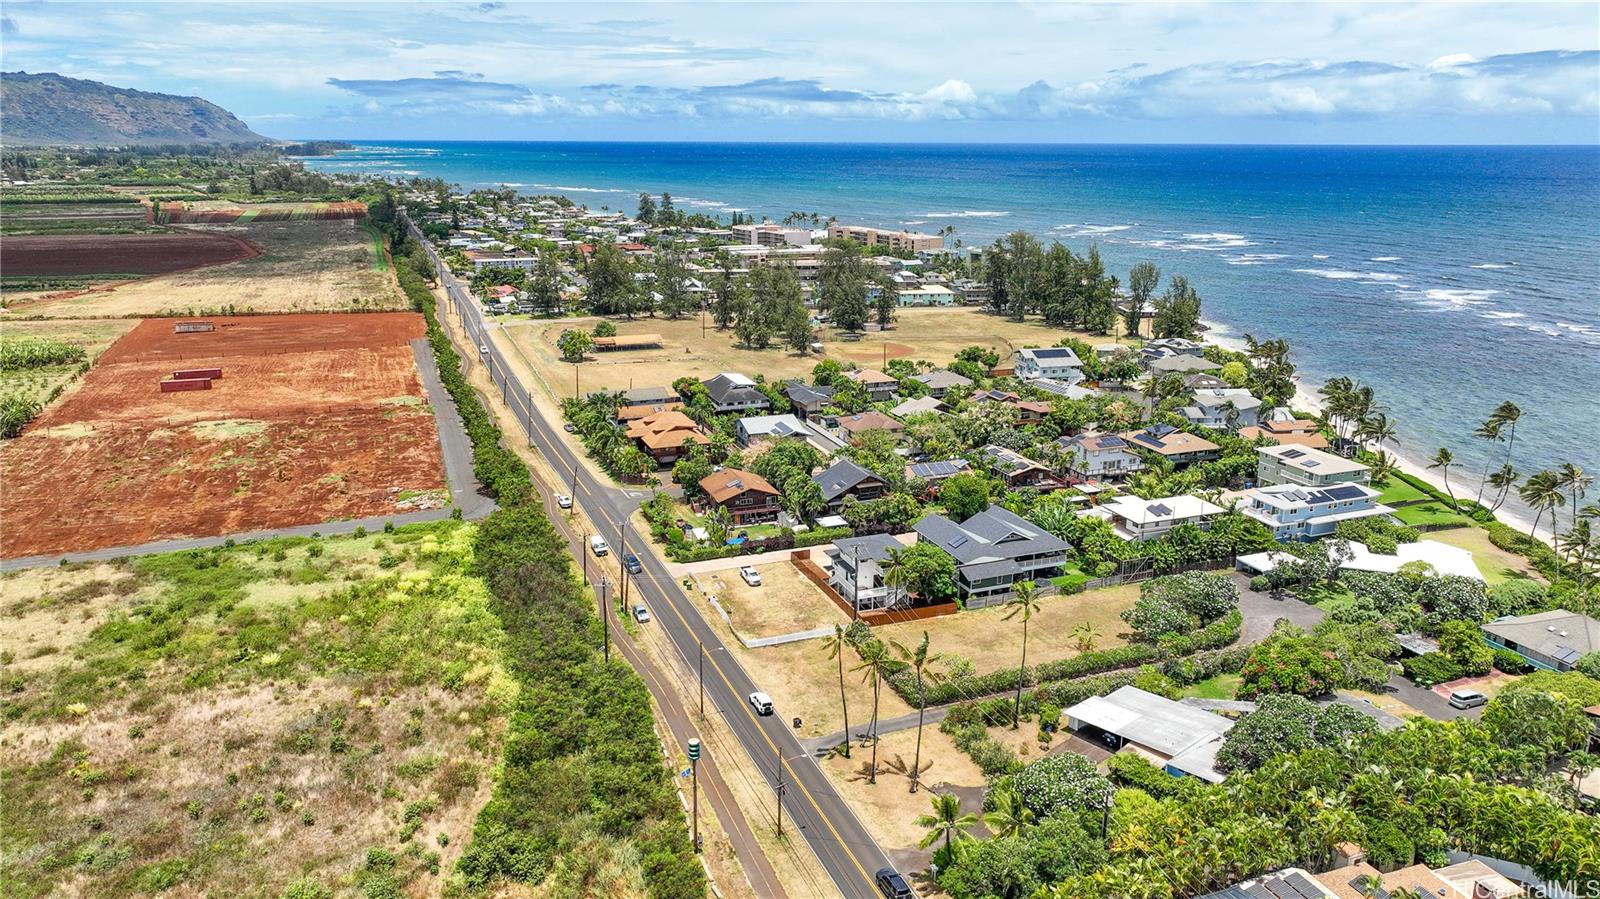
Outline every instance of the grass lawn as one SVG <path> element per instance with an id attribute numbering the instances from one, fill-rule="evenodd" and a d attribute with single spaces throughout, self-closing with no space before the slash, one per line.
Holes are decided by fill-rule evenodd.
<path id="1" fill-rule="evenodd" d="M 1008 609 L 998 606 L 917 622 L 889 625 L 873 629 L 880 639 L 893 639 L 909 647 L 916 645 L 924 631 L 928 632 L 932 651 L 969 659 L 979 674 L 1019 664 L 1022 628 L 1020 618 L 1005 620 Z M 1097 630 L 1096 650 L 1124 644 L 1127 625 L 1117 616 L 1132 605 L 1140 593 L 1136 583 L 1070 595 L 1045 597 L 1029 626 L 1028 662 L 1033 665 L 1079 654 L 1071 631 L 1085 621 Z"/>
<path id="2" fill-rule="evenodd" d="M 1181 696 L 1219 700 L 1231 700 L 1235 698 L 1237 690 L 1242 680 L 1239 674 L 1222 674 L 1209 679 L 1197 682 L 1186 687 L 1181 692 Z"/>
<path id="3" fill-rule="evenodd" d="M 1405 524 L 1412 526 L 1452 526 L 1469 527 L 1473 525 L 1471 519 L 1450 509 L 1447 503 L 1435 501 L 1396 509 L 1392 514 Z"/>
<path id="4" fill-rule="evenodd" d="M 757 588 L 747 585 L 735 570 L 716 571 L 696 576 L 700 589 L 717 598 L 732 619 L 736 630 L 745 638 L 757 638 L 849 624 L 849 617 L 815 585 L 801 574 L 791 562 L 781 562 L 756 567 L 763 584 Z"/>
<path id="5" fill-rule="evenodd" d="M 1378 502 L 1389 505 L 1400 503 L 1431 499 L 1430 495 L 1402 479 L 1398 477 L 1391 477 L 1386 483 L 1378 498 Z"/>
<path id="6" fill-rule="evenodd" d="M 1487 531 L 1480 527 L 1463 527 L 1428 533 L 1424 537 L 1471 551 L 1476 565 L 1490 586 L 1512 579 L 1533 579 L 1542 583 L 1544 579 L 1525 558 L 1494 545 L 1490 540 Z"/>
<path id="7" fill-rule="evenodd" d="M 579 389 L 583 391 L 669 385 L 674 379 L 688 375 L 704 378 L 726 371 L 765 375 L 767 379 L 806 378 L 820 358 L 812 354 L 799 355 L 779 346 L 757 351 L 736 346 L 733 332 L 708 328 L 702 337 L 702 324 L 696 316 L 675 320 L 648 318 L 616 321 L 619 335 L 659 334 L 664 344 L 658 349 L 593 354 L 581 366 Z M 1070 335 L 1094 344 L 1108 342 L 1109 338 L 1049 327 L 1035 318 L 1019 323 L 969 307 L 950 308 L 907 308 L 896 311 L 896 322 L 888 332 L 871 332 L 858 341 L 843 341 L 829 328 L 820 334 L 828 356 L 848 365 L 880 368 L 886 359 L 905 358 L 948 364 L 962 347 L 984 345 L 1002 356 L 1025 346 L 1049 346 Z M 504 331 L 531 366 L 558 396 L 573 396 L 573 364 L 563 361 L 554 343 L 564 329 L 591 329 L 599 318 L 583 318 L 508 320 Z"/>

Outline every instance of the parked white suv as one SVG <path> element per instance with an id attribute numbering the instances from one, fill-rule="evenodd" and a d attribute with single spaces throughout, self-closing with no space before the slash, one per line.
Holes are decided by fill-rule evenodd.
<path id="1" fill-rule="evenodd" d="M 606 541 L 598 535 L 590 536 L 589 542 L 592 552 L 597 557 L 602 557 L 608 555 L 609 551 L 609 547 Z"/>
<path id="2" fill-rule="evenodd" d="M 749 693 L 748 700 L 758 715 L 764 716 L 768 716 L 773 714 L 774 709 L 772 701 L 769 695 L 761 691 Z"/>
<path id="3" fill-rule="evenodd" d="M 752 587 L 757 587 L 762 585 L 762 581 L 760 573 L 752 566 L 747 565 L 741 567 L 739 571 L 740 576 L 746 584 Z"/>

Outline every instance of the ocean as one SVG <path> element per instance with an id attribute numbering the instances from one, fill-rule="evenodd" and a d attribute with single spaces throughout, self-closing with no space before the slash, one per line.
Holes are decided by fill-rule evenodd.
<path id="1" fill-rule="evenodd" d="M 637 193 L 671 193 L 679 208 L 724 215 L 737 210 L 778 220 L 792 212 L 817 213 L 844 222 L 932 231 L 954 226 L 952 241 L 980 245 L 1019 228 L 1083 251 L 1095 244 L 1113 273 L 1144 259 L 1195 284 L 1218 339 L 1285 337 L 1308 388 L 1339 374 L 1370 384 L 1398 426 L 1401 454 L 1415 463 L 1447 445 L 1461 464 L 1450 476 L 1470 496 L 1492 450 L 1470 433 L 1498 403 L 1510 399 L 1525 412 L 1517 431 L 1517 468 L 1525 473 L 1569 461 L 1600 474 L 1600 147 L 1395 147 L 443 142 L 359 144 L 357 150 L 305 161 L 314 170 L 439 177 L 466 187 L 509 185 L 528 193 L 558 193 L 594 208 L 635 210 Z"/>

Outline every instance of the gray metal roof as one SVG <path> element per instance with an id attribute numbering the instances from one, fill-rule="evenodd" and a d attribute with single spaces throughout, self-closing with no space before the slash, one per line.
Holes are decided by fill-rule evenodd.
<path id="1" fill-rule="evenodd" d="M 824 470 L 813 476 L 813 480 L 819 484 L 824 499 L 830 502 L 838 498 L 868 479 L 880 480 L 877 475 L 849 459 L 840 459 Z"/>
<path id="2" fill-rule="evenodd" d="M 835 392 L 833 387 L 812 387 L 796 381 L 787 383 L 785 390 L 790 399 L 801 404 L 820 403 L 825 403 L 831 400 Z"/>
<path id="3" fill-rule="evenodd" d="M 874 534 L 862 536 L 842 538 L 834 541 L 835 555 L 841 558 L 858 559 L 864 561 L 880 561 L 886 559 L 891 550 L 902 550 L 907 547 L 892 536 L 885 534 Z"/>
<path id="4" fill-rule="evenodd" d="M 1600 621 L 1562 608 L 1548 611 L 1520 616 L 1501 618 L 1483 625 L 1484 631 L 1503 640 L 1512 640 L 1520 646 L 1571 665 L 1589 652 L 1600 651 Z"/>
<path id="5" fill-rule="evenodd" d="M 1171 758 L 1226 733 L 1234 725 L 1230 719 L 1130 686 L 1124 686 L 1108 695 L 1091 697 L 1065 710 L 1069 717 L 1095 726 Z"/>
<path id="6" fill-rule="evenodd" d="M 951 554 L 964 566 L 1037 554 L 1066 551 L 1068 544 L 1052 534 L 1000 507 L 991 507 L 959 524 L 941 515 L 926 516 L 913 527 L 920 539 L 933 543 Z"/>
<path id="7" fill-rule="evenodd" d="M 916 375 L 913 379 L 935 389 L 965 386 L 972 385 L 972 381 L 964 376 L 946 369 L 938 369 L 921 375 Z"/>

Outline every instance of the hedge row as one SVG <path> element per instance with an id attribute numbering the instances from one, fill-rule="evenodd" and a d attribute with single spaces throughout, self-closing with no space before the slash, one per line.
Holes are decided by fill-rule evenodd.
<path id="1" fill-rule="evenodd" d="M 785 531 L 772 537 L 747 540 L 741 544 L 720 546 L 700 546 L 674 541 L 668 537 L 664 542 L 667 554 L 676 562 L 684 563 L 787 550 L 825 544 L 849 536 L 853 533 L 850 528 L 820 528 L 801 532 Z"/>
<path id="2" fill-rule="evenodd" d="M 943 705 L 977 697 L 1016 691 L 1020 675 L 1025 687 L 1072 679 L 1105 672 L 1135 668 L 1229 645 L 1238 639 L 1242 625 L 1242 614 L 1236 609 L 1192 634 L 1165 638 L 1157 644 L 1136 643 L 1088 652 L 1031 667 L 1024 672 L 1016 668 L 1005 668 L 982 674 L 949 679 L 937 684 L 923 684 L 928 705 Z M 896 693 L 913 706 L 917 705 L 916 680 L 914 675 L 900 670 L 885 680 Z M 861 643 L 873 637 L 858 630 L 851 633 L 852 642 Z"/>
<path id="3" fill-rule="evenodd" d="M 605 662 L 599 647 L 599 623 L 585 591 L 573 576 L 568 549 L 536 500 L 530 473 L 518 457 L 500 444 L 501 432 L 461 373 L 461 360 L 438 322 L 433 294 L 407 266 L 395 267 L 402 288 L 424 319 L 441 378 L 457 407 L 473 445 L 475 474 L 502 505 L 479 526 L 474 553 L 476 571 L 490 586 L 493 609 L 508 636 L 507 653 L 521 688 L 508 728 L 505 755 L 493 796 L 477 817 L 471 842 L 457 865 L 468 887 L 481 888 L 499 879 L 538 884 L 567 853 L 581 852 L 593 829 L 635 847 L 649 896 L 658 899 L 704 896 L 707 887 L 661 754 L 648 693 L 641 678 L 621 661 Z"/>

